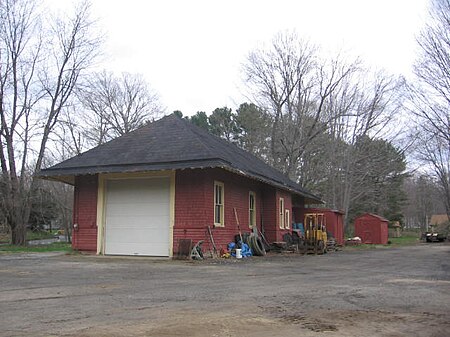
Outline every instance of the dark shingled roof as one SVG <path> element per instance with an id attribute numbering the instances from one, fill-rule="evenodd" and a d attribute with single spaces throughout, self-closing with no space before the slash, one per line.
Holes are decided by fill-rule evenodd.
<path id="1" fill-rule="evenodd" d="M 222 168 L 266 183 L 273 186 L 287 190 L 304 197 L 306 201 L 315 203 L 321 202 L 320 198 L 306 191 L 299 185 L 277 170 L 273 168 L 251 154 L 195 125 L 172 114 L 127 134 L 53 166 L 42 170 L 39 175 L 40 177 L 68 182 L 73 182 L 73 176 L 86 174 L 149 171 L 195 168 Z"/>

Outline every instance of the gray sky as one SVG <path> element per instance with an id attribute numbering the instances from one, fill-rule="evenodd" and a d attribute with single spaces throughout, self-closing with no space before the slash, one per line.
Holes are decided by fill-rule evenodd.
<path id="1" fill-rule="evenodd" d="M 422 26 L 427 13 L 428 0 L 325 0 L 319 1 L 307 0 L 230 0 L 224 1 L 202 0 L 155 0 L 151 1 L 137 0 L 92 0 L 94 16 L 100 19 L 99 26 L 107 35 L 106 52 L 107 57 L 101 65 L 105 69 L 120 72 L 142 73 L 153 89 L 159 93 L 167 111 L 180 110 L 187 116 L 201 110 L 209 113 L 216 107 L 228 106 L 234 108 L 246 100 L 241 93 L 241 81 L 240 68 L 249 51 L 262 43 L 270 41 L 275 34 L 281 31 L 295 29 L 299 35 L 321 46 L 327 52 L 343 50 L 354 56 L 359 56 L 368 65 L 408 76 L 415 56 L 415 37 Z"/>

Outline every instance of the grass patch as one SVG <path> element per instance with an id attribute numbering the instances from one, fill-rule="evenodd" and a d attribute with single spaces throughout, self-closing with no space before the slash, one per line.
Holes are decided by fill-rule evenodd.
<path id="1" fill-rule="evenodd" d="M 386 248 L 392 245 L 388 245 L 370 244 L 361 244 L 359 245 L 351 245 L 343 246 L 343 249 L 348 250 L 368 250 L 373 249 Z"/>
<path id="2" fill-rule="evenodd" d="M 44 231 L 32 231 L 30 229 L 27 233 L 26 239 L 29 240 L 38 240 L 49 239 L 54 238 L 55 234 L 54 232 Z"/>
<path id="3" fill-rule="evenodd" d="M 23 253 L 44 252 L 52 252 L 59 251 L 68 252 L 72 252 L 72 248 L 70 243 L 62 242 L 54 242 L 54 243 L 46 245 L 21 246 L 9 245 L 0 245 L 0 252 L 11 253 Z"/>
<path id="4" fill-rule="evenodd" d="M 415 235 L 411 236 L 404 236 L 397 238 L 391 238 L 390 236 L 389 240 L 390 244 L 385 245 L 377 244 L 370 244 L 352 245 L 344 246 L 344 249 L 349 250 L 359 250 L 376 249 L 394 247 L 412 245 L 419 243 L 420 241 L 419 237 Z"/>
<path id="5" fill-rule="evenodd" d="M 389 242 L 390 241 L 392 245 L 397 245 L 395 246 L 402 245 L 412 245 L 420 242 L 419 237 L 415 235 L 413 236 L 404 236 L 397 238 L 389 238 Z"/>

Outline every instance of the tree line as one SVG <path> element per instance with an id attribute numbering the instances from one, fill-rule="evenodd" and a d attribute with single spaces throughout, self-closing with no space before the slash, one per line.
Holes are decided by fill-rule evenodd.
<path id="1" fill-rule="evenodd" d="M 283 32 L 276 35 L 271 42 L 251 51 L 243 62 L 242 74 L 248 100 L 234 111 L 228 107 L 218 108 L 209 113 L 199 112 L 188 118 L 191 122 L 249 151 L 313 192 L 322 196 L 329 207 L 343 209 L 348 224 L 360 212 L 374 212 L 394 221 L 423 223 L 430 212 L 443 210 L 450 215 L 450 189 L 449 176 L 450 154 L 450 119 L 449 115 L 450 93 L 450 47 L 449 25 L 450 1 L 432 1 L 429 24 L 418 38 L 420 54 L 414 67 L 415 81 L 410 82 L 382 71 L 371 70 L 358 59 L 351 59 L 342 52 L 325 58 L 319 47 L 291 32 Z M 158 96 L 139 74 L 115 74 L 109 71 L 92 72 L 92 68 L 101 52 L 103 39 L 90 15 L 90 2 L 81 2 L 68 14 L 50 15 L 33 0 L 5 0 L 0 3 L 0 139 L 1 145 L 0 222 L 10 228 L 12 244 L 24 244 L 26 229 L 30 222 L 39 223 L 57 219 L 70 229 L 71 188 L 35 179 L 40 169 L 129 132 L 163 115 L 166 111 Z M 407 159 L 416 169 L 407 171 Z M 438 191 L 431 193 L 427 201 L 423 191 Z"/>
<path id="2" fill-rule="evenodd" d="M 321 196 L 329 207 L 346 211 L 349 221 L 363 212 L 371 212 L 383 215 L 393 221 L 403 221 L 402 214 L 402 208 L 406 199 L 402 186 L 406 176 L 406 161 L 404 153 L 387 140 L 366 135 L 359 135 L 353 143 L 348 143 L 336 137 L 324 124 L 321 130 L 303 151 L 302 155 L 298 159 L 291 178 L 309 190 Z M 230 142 L 252 153 L 264 161 L 275 164 L 276 162 L 272 156 L 271 145 L 275 117 L 252 103 L 242 103 L 236 111 L 226 107 L 215 109 L 209 116 L 204 112 L 198 112 L 190 117 L 185 117 L 189 121 Z M 275 133 L 279 138 L 272 142 L 282 146 L 281 133 Z M 283 165 L 278 165 L 281 171 L 288 174 Z M 178 116 L 182 117 L 182 113 L 177 111 Z"/>

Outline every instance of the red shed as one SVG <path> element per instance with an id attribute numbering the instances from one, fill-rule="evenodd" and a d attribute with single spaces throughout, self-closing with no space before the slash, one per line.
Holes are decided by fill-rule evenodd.
<path id="1" fill-rule="evenodd" d="M 293 208 L 294 216 L 294 221 L 297 223 L 303 223 L 305 214 L 308 213 L 320 213 L 324 214 L 327 233 L 336 239 L 336 243 L 339 245 L 343 245 L 344 241 L 343 216 L 345 212 L 338 210 L 334 209 L 320 208 Z"/>
<path id="2" fill-rule="evenodd" d="M 388 240 L 388 220 L 380 216 L 370 213 L 366 213 L 356 218 L 354 223 L 355 229 L 355 236 L 361 237 L 362 243 L 369 244 L 387 244 Z"/>

